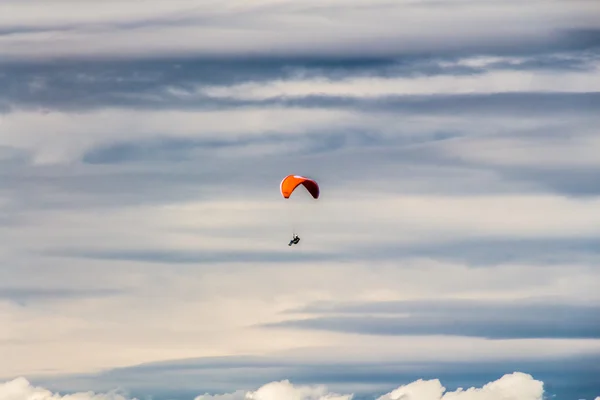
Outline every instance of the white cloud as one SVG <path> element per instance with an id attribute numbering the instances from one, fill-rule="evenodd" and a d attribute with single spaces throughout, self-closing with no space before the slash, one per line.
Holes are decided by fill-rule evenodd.
<path id="1" fill-rule="evenodd" d="M 206 394 L 195 397 L 195 400 L 247 400 L 246 396 L 247 392 L 242 390 L 239 390 L 232 393 L 220 394 L 214 395 Z"/>
<path id="2" fill-rule="evenodd" d="M 116 392 L 103 393 L 85 392 L 63 395 L 58 393 L 54 393 L 47 389 L 31 385 L 26 379 L 21 377 L 8 382 L 0 383 L 0 400 L 129 400 L 126 396 Z"/>
<path id="3" fill-rule="evenodd" d="M 296 400 L 352 400 L 353 395 L 342 395 L 328 392 L 327 388 L 323 385 L 315 386 L 298 386 L 294 385 L 289 381 L 283 381 L 270 383 L 263 386 L 256 391 L 247 393 L 244 399 L 251 400 L 277 400 L 281 399 Z"/>
<path id="4" fill-rule="evenodd" d="M 420 380 L 404 385 L 384 395 L 377 398 L 377 400 L 542 400 L 544 393 L 544 382 L 535 379 L 530 375 L 518 372 L 502 376 L 497 380 L 489 383 L 480 388 L 474 387 L 448 392 L 438 379 Z M 254 391 L 245 391 L 239 390 L 231 393 L 211 395 L 209 393 L 197 396 L 194 400 L 352 400 L 355 395 L 351 393 L 345 394 L 333 393 L 324 385 L 295 385 L 287 379 L 266 384 Z M 44 388 L 32 386 L 25 378 L 19 378 L 0 384 L 0 400 L 128 400 L 125 396 L 116 392 L 102 393 L 84 392 L 62 395 L 50 391 Z"/>
<path id="5" fill-rule="evenodd" d="M 420 380 L 401 387 L 377 399 L 378 400 L 497 400 L 542 400 L 544 393 L 544 387 L 543 382 L 534 379 L 531 375 L 516 372 L 514 373 L 505 375 L 499 379 L 489 383 L 480 388 L 459 389 L 453 392 L 446 392 L 444 388 L 439 380 Z"/>

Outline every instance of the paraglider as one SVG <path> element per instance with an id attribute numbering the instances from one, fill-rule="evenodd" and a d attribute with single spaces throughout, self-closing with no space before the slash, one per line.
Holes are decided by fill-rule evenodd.
<path id="1" fill-rule="evenodd" d="M 320 194 L 320 190 L 319 186 L 315 180 L 303 176 L 295 175 L 288 175 L 281 181 L 280 186 L 280 191 L 283 197 L 287 199 L 291 196 L 292 192 L 300 185 L 304 186 L 314 199 L 318 199 Z"/>
<path id="2" fill-rule="evenodd" d="M 298 244 L 298 243 L 300 240 L 299 236 L 295 234 L 294 233 L 292 240 L 291 239 L 288 245 L 288 246 L 292 246 L 294 244 Z"/>
<path id="3" fill-rule="evenodd" d="M 317 182 L 310 178 L 298 175 L 288 175 L 281 181 L 280 186 L 280 192 L 284 199 L 289 199 L 292 194 L 299 186 L 303 186 L 312 197 L 315 200 L 319 198 L 320 194 L 320 188 Z M 288 246 L 292 246 L 294 244 L 298 244 L 301 238 L 293 231 L 293 236 L 288 245 Z"/>

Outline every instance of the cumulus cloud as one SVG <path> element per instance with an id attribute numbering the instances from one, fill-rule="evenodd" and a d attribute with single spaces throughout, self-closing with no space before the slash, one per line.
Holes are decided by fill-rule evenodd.
<path id="1" fill-rule="evenodd" d="M 247 400 L 247 392 L 242 390 L 238 390 L 238 391 L 231 393 L 213 395 L 207 394 L 198 396 L 193 400 Z"/>
<path id="2" fill-rule="evenodd" d="M 273 382 L 263 386 L 256 391 L 247 393 L 244 399 L 249 400 L 269 400 L 284 399 L 282 398 L 293 400 L 351 400 L 353 396 L 351 395 L 341 395 L 333 393 L 329 393 L 325 386 L 296 386 L 286 380 L 279 382 Z"/>
<path id="3" fill-rule="evenodd" d="M 544 382 L 535 379 L 529 374 L 516 372 L 504 376 L 479 388 L 473 387 L 467 389 L 459 388 L 454 391 L 448 391 L 438 379 L 425 380 L 421 379 L 401 386 L 384 395 L 370 397 L 377 400 L 492 400 L 541 400 L 544 395 Z M 219 394 L 205 394 L 196 396 L 194 400 L 354 400 L 354 393 L 344 394 L 331 392 L 325 385 L 298 385 L 286 380 L 268 383 L 253 391 L 239 390 L 231 393 Z M 126 395 L 116 392 L 101 393 L 83 392 L 62 395 L 43 388 L 32 385 L 25 378 L 19 378 L 0 384 L 0 400 L 127 400 Z"/>
<path id="4" fill-rule="evenodd" d="M 29 381 L 22 377 L 9 381 L 0 384 L 0 399 L 3 400 L 129 400 L 126 396 L 117 392 L 99 393 L 89 392 L 85 392 L 62 395 L 58 393 L 54 393 L 46 388 L 34 386 Z"/>
<path id="5" fill-rule="evenodd" d="M 505 375 L 496 381 L 487 384 L 480 388 L 470 388 L 465 390 L 461 388 L 453 392 L 447 392 L 439 380 L 430 380 L 428 381 L 420 380 L 401 387 L 377 399 L 378 400 L 398 400 L 402 399 L 411 400 L 478 400 L 507 399 L 542 400 L 544 393 L 543 386 L 543 382 L 534 379 L 531 375 L 520 373 L 514 373 Z"/>

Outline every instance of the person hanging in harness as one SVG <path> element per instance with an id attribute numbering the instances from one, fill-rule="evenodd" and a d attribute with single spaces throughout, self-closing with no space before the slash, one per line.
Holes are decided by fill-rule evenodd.
<path id="1" fill-rule="evenodd" d="M 288 245 L 288 246 L 292 246 L 292 244 L 298 244 L 298 243 L 300 240 L 299 236 L 295 234 L 294 234 L 292 239 L 290 241 Z"/>

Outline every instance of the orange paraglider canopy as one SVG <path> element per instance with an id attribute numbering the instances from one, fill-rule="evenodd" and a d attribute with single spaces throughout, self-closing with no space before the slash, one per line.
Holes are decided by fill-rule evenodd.
<path id="1" fill-rule="evenodd" d="M 303 176 L 295 175 L 288 175 L 281 181 L 280 188 L 281 193 L 284 198 L 289 198 L 292 193 L 299 185 L 303 185 L 312 196 L 315 200 L 319 198 L 320 190 L 318 185 L 316 181 L 312 179 Z"/>

